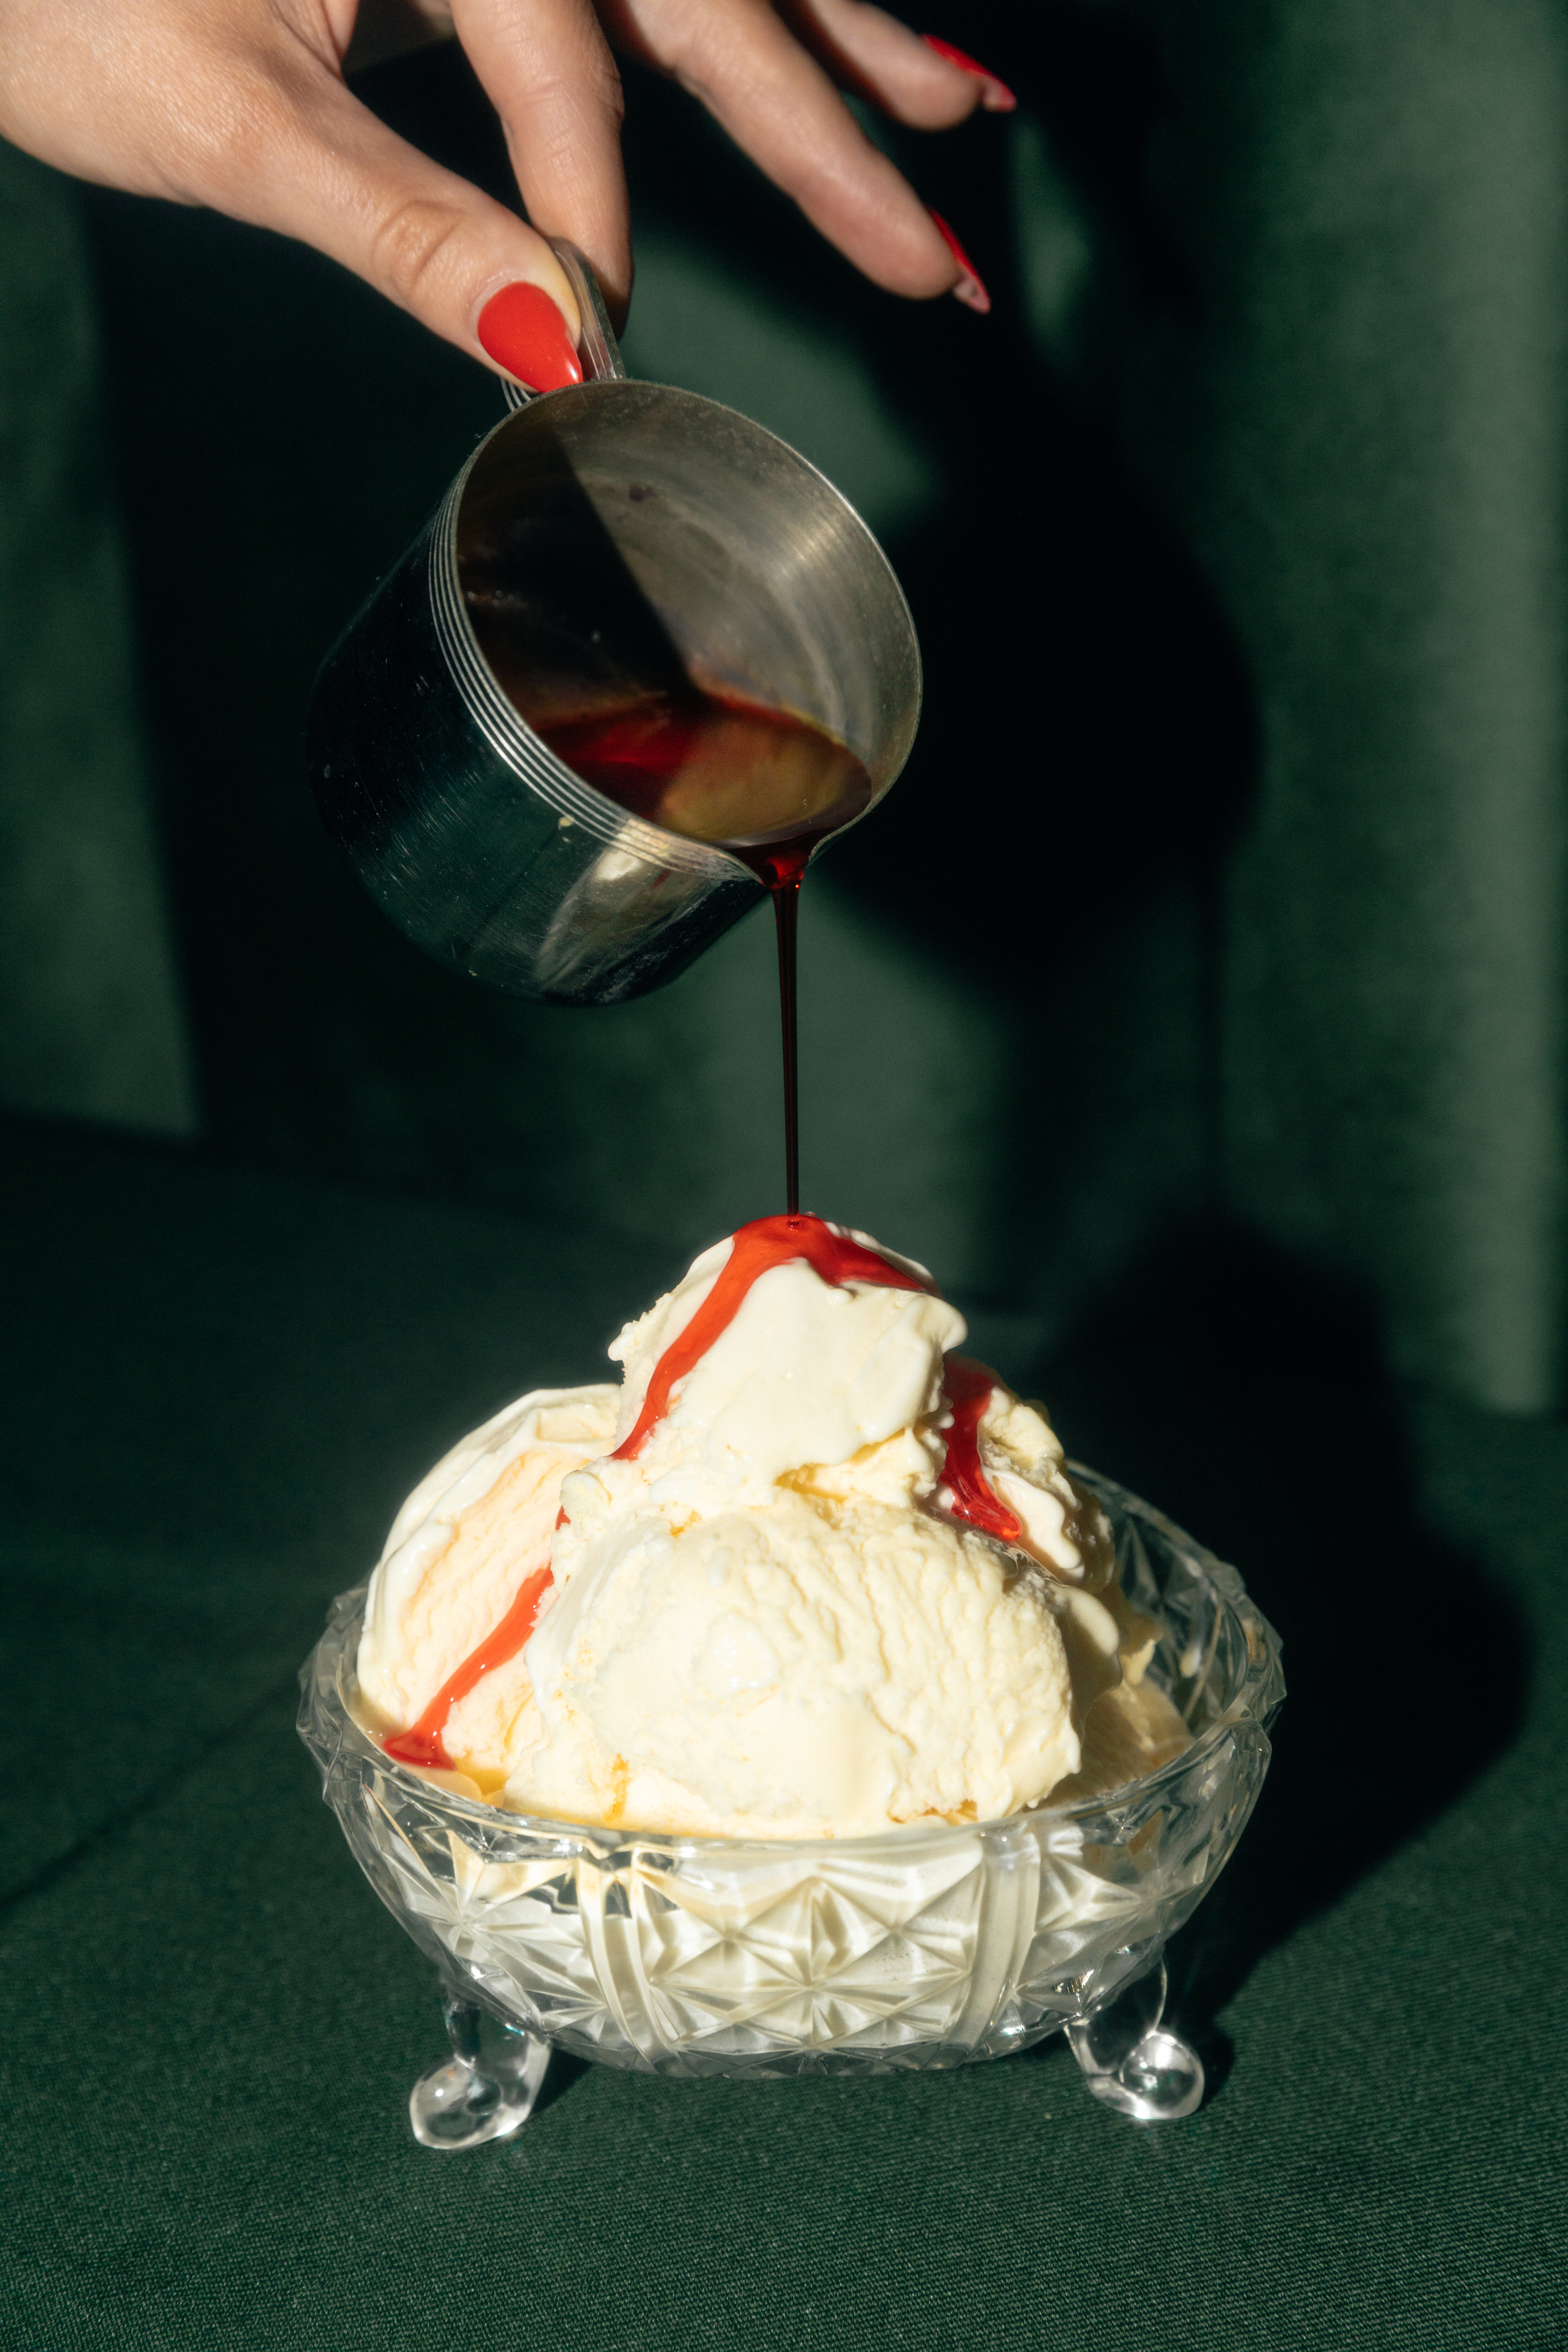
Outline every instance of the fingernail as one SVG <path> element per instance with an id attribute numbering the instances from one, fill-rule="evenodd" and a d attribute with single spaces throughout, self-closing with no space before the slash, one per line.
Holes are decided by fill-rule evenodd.
<path id="1" fill-rule="evenodd" d="M 931 210 L 930 215 L 946 244 L 953 258 L 964 274 L 951 290 L 955 299 L 979 314 L 987 314 L 991 309 L 991 299 L 983 282 L 949 224 L 935 210 Z"/>
<path id="2" fill-rule="evenodd" d="M 516 282 L 501 289 L 485 306 L 477 323 L 478 339 L 489 358 L 535 392 L 543 393 L 583 382 L 583 369 L 560 308 L 541 288 L 527 282 Z"/>
<path id="3" fill-rule="evenodd" d="M 978 79 L 985 85 L 982 103 L 986 111 L 1009 111 L 1016 108 L 1016 99 L 1010 88 L 986 68 L 954 46 L 936 37 L 927 35 L 921 37 L 936 54 L 949 63 Z"/>

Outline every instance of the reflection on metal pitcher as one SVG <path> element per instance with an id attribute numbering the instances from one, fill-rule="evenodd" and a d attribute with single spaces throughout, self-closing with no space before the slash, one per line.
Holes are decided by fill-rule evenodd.
<path id="1" fill-rule="evenodd" d="M 511 992 L 578 1005 L 622 1001 L 668 982 L 763 896 L 753 856 L 786 824 L 819 845 L 876 804 L 906 761 L 920 713 L 920 655 L 906 603 L 880 547 L 846 500 L 805 459 L 755 424 L 696 394 L 626 380 L 587 264 L 558 246 L 584 311 L 586 382 L 519 407 L 479 446 L 423 533 L 353 621 L 322 667 L 310 719 L 311 779 L 323 819 L 384 911 L 424 950 L 468 976 Z M 656 797 L 619 785 L 642 759 L 666 786 Z"/>

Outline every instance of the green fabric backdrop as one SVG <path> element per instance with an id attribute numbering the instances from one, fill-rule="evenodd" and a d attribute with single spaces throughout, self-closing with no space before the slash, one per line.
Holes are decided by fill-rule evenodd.
<path id="1" fill-rule="evenodd" d="M 925 731 L 899 796 L 814 880 L 805 918 L 806 1186 L 814 1201 L 917 1251 L 1053 1345 L 1185 1222 L 1228 1214 L 1375 1290 L 1399 1365 L 1488 1402 L 1527 1409 L 1557 1397 L 1561 1298 L 1562 451 L 1564 26 L 1552 6 L 1393 0 L 1174 0 L 1154 8 L 973 6 L 948 29 L 1004 66 L 1026 101 L 1016 121 L 891 142 L 974 248 L 998 299 L 992 320 L 883 299 L 831 258 L 673 90 L 633 76 L 628 130 L 643 276 L 627 352 L 634 366 L 731 399 L 795 438 L 865 505 L 910 586 L 930 665 Z M 300 790 L 300 716 L 320 652 L 496 412 L 489 381 L 315 257 L 224 223 L 94 191 L 80 194 L 99 294 L 110 450 L 132 568 L 142 691 L 206 1132 L 226 1151 L 693 1244 L 771 1201 L 777 1185 L 768 943 L 753 921 L 663 997 L 587 1017 L 479 998 L 425 967 L 354 898 Z M 449 52 L 376 71 L 365 89 L 395 121 L 482 177 L 501 170 L 485 112 Z M 72 749 L 8 751 L 9 793 L 74 839 Z M 132 930 L 157 966 L 160 917 L 125 855 L 124 908 L 55 998 Z M 78 664 L 67 647 L 41 661 L 33 689 L 76 709 Z M 149 1076 L 131 1115 L 179 1124 L 167 1082 Z M 103 1034 L 94 1011 L 58 1003 L 35 1016 Z M 184 1040 L 165 1000 L 166 1066 Z"/>
<path id="2" fill-rule="evenodd" d="M 105 453 L 92 294 L 74 190 L 0 142 L 0 1100 L 14 1107 L 189 1135 L 196 1125 L 194 1076 L 171 945 L 138 714 L 124 559 Z"/>

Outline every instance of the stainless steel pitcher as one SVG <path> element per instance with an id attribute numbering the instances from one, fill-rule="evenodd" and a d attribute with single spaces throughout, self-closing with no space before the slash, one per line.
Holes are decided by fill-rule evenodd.
<path id="1" fill-rule="evenodd" d="M 577 775 L 527 723 L 480 647 L 473 615 L 500 603 L 515 616 L 531 688 L 614 693 L 619 678 L 676 674 L 814 722 L 858 757 L 879 800 L 904 765 L 918 725 L 921 672 L 913 623 L 894 573 L 871 532 L 841 494 L 788 445 L 733 411 L 688 392 L 627 380 L 590 269 L 573 247 L 556 245 L 583 310 L 584 383 L 534 399 L 518 391 L 513 412 L 481 443 L 421 535 L 355 616 L 322 666 L 312 702 L 308 749 L 321 818 L 383 910 L 421 948 L 463 973 L 510 992 L 575 1005 L 625 1001 L 670 981 L 763 894 L 738 857 L 629 814 Z"/>

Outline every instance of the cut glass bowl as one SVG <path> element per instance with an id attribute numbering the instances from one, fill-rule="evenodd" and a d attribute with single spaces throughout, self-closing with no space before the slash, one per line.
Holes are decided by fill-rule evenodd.
<path id="1" fill-rule="evenodd" d="M 844 1840 L 745 1840 L 605 1829 L 519 1814 L 460 1795 L 386 1755 L 361 1718 L 354 1673 L 365 1588 L 342 1595 L 301 1675 L 300 1733 L 323 1774 L 324 1794 L 375 1893 L 439 1969 L 452 2056 L 416 2084 L 410 2111 L 416 2137 L 434 2148 L 468 2147 L 515 2130 L 526 2118 L 553 2045 L 597 2062 L 671 2076 L 868 2073 L 954 2065 L 1007 2054 L 1065 2028 L 1090 2090 L 1137 2121 L 1190 2114 L 1204 2091 L 1197 2054 L 1163 2022 L 1164 1941 L 1185 1921 L 1229 1857 L 1260 1789 L 1270 1754 L 1268 1727 L 1284 1694 L 1278 1638 L 1233 1571 L 1152 1507 L 1103 1477 L 1072 1465 L 1109 1514 L 1126 1596 L 1163 1628 L 1150 1671 L 1190 1726 L 1194 1744 L 1165 1766 L 1112 1793 L 976 1824 L 921 1823 Z"/>

